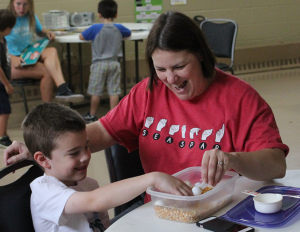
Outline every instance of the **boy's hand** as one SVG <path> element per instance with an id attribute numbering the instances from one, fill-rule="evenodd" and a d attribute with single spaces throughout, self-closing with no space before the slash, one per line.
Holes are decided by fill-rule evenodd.
<path id="1" fill-rule="evenodd" d="M 181 180 L 177 178 L 167 174 L 159 172 L 154 172 L 156 173 L 152 173 L 154 177 L 154 184 L 156 188 L 163 192 L 169 193 L 174 195 L 189 196 L 193 196 L 193 193 L 190 187 L 187 185 Z"/>
<path id="2" fill-rule="evenodd" d="M 8 95 L 12 95 L 14 91 L 14 89 L 10 83 L 9 84 L 5 86 L 6 91 Z"/>
<path id="3" fill-rule="evenodd" d="M 11 65 L 17 69 L 21 69 L 23 68 L 22 63 L 25 61 L 20 57 L 19 57 L 11 55 Z"/>

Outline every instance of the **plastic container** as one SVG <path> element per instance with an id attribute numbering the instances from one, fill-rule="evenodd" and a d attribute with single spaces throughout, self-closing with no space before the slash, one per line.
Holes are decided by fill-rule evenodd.
<path id="1" fill-rule="evenodd" d="M 194 223 L 212 214 L 225 206 L 231 202 L 236 181 L 240 177 L 237 173 L 230 171 L 226 171 L 220 183 L 211 190 L 201 195 L 195 196 L 180 196 L 164 193 L 152 186 L 147 188 L 147 193 L 151 195 L 151 200 L 157 217 L 170 220 L 189 223 Z M 172 175 L 184 181 L 188 180 L 193 185 L 198 182 L 202 182 L 201 171 L 201 167 L 190 167 Z"/>

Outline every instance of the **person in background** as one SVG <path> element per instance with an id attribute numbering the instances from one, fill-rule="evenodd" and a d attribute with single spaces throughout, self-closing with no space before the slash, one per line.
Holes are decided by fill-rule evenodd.
<path id="1" fill-rule="evenodd" d="M 91 99 L 90 112 L 83 116 L 86 122 L 89 123 L 97 121 L 96 112 L 100 102 L 100 98 L 104 91 L 105 84 L 106 84 L 108 93 L 110 97 L 110 109 L 114 109 L 119 102 L 119 96 L 121 92 L 120 84 L 121 74 L 120 65 L 118 58 L 122 56 L 122 38 L 131 36 L 131 31 L 120 24 L 112 23 L 117 16 L 117 3 L 113 0 L 101 0 L 98 5 L 98 12 L 101 23 L 93 25 L 79 35 L 80 40 L 92 40 L 92 64 L 90 68 L 90 75 L 89 84 L 87 92 L 91 95 Z"/>
<path id="2" fill-rule="evenodd" d="M 47 37 L 51 41 L 55 39 L 55 34 L 49 32 L 44 29 L 34 12 L 34 4 L 33 0 L 11 0 L 8 6 L 8 10 L 12 12 L 17 18 L 16 24 L 9 35 L 5 37 L 7 41 L 9 53 L 11 58 L 11 79 L 22 79 L 24 78 L 41 79 L 40 87 L 42 100 L 44 102 L 50 102 L 52 99 L 53 91 L 55 84 L 58 89 L 55 97 L 58 101 L 67 102 L 79 102 L 83 100 L 84 96 L 80 94 L 74 94 L 69 88 L 64 79 L 61 68 L 60 63 L 56 49 L 52 47 L 46 48 L 42 53 L 38 62 L 34 65 L 26 66 L 22 66 L 23 59 L 20 56 L 27 46 L 31 44 L 35 39 L 36 35 L 43 37 Z"/>
<path id="3" fill-rule="evenodd" d="M 1 9 L 0 12 L 0 147 L 6 148 L 12 144 L 12 142 L 7 134 L 7 128 L 9 117 L 11 113 L 11 106 L 9 100 L 9 95 L 13 94 L 14 90 L 12 86 L 9 81 L 11 72 L 10 67 L 10 59 L 5 38 L 11 31 L 16 22 L 16 17 L 10 12 L 6 10 Z"/>
<path id="4" fill-rule="evenodd" d="M 68 107 L 57 103 L 43 103 L 34 108 L 27 116 L 22 124 L 24 140 L 34 159 L 45 171 L 44 175 L 35 179 L 30 185 L 32 191 L 31 200 L 31 211 L 35 232 L 54 231 L 104 231 L 110 224 L 107 210 L 127 202 L 131 200 L 143 192 L 151 185 L 155 186 L 161 191 L 183 196 L 193 195 L 191 189 L 182 181 L 167 174 L 155 172 L 113 183 L 99 188 L 97 181 L 87 177 L 87 169 L 91 158 L 91 154 L 89 148 L 89 138 L 86 131 L 86 125 L 81 115 Z"/>
<path id="5" fill-rule="evenodd" d="M 134 86 L 128 95 L 123 98 L 117 106 L 96 122 L 87 125 L 90 151 L 94 152 L 102 150 L 116 143 L 123 145 L 130 151 L 138 149 L 145 173 L 157 171 L 169 174 L 173 174 L 186 168 L 196 166 L 201 166 L 203 181 L 213 186 L 219 184 L 226 170 L 233 170 L 250 179 L 264 181 L 284 177 L 286 172 L 286 162 L 285 157 L 289 151 L 289 147 L 282 142 L 272 109 L 256 90 L 247 83 L 231 74 L 222 71 L 215 67 L 216 62 L 215 57 L 209 47 L 199 26 L 189 17 L 179 12 L 170 11 L 162 14 L 157 18 L 150 32 L 147 40 L 146 55 L 150 72 L 150 77 L 143 80 Z M 11 146 L 5 149 L 3 157 L 7 165 L 23 159 L 30 159 L 30 153 L 24 144 L 20 142 L 14 142 Z M 150 202 L 150 196 L 146 196 L 145 202 Z"/>

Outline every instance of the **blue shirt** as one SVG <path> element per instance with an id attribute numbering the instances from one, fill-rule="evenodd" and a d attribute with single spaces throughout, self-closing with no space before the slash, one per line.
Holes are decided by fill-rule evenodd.
<path id="1" fill-rule="evenodd" d="M 131 31 L 127 28 L 120 24 L 116 24 L 110 23 L 105 24 L 99 23 L 101 24 L 95 24 L 90 27 L 82 32 L 82 37 L 83 36 L 85 40 L 92 40 L 92 62 L 108 59 L 117 59 L 118 57 L 122 57 L 122 38 L 127 37 L 131 35 Z"/>
<path id="2" fill-rule="evenodd" d="M 20 56 L 22 53 L 26 48 L 26 47 L 32 43 L 32 37 L 29 26 L 29 19 L 27 15 L 21 17 L 17 17 L 16 23 L 11 32 L 10 35 L 9 35 L 5 37 L 7 42 L 9 52 L 11 55 Z M 41 32 L 43 28 L 39 20 L 35 14 L 36 27 L 35 29 L 36 33 L 40 33 Z"/>

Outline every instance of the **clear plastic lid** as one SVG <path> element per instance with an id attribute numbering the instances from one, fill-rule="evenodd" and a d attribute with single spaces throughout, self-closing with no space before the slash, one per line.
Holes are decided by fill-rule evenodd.
<path id="1" fill-rule="evenodd" d="M 279 212 L 271 214 L 263 214 L 256 211 L 254 207 L 253 196 L 249 196 L 234 207 L 225 214 L 221 216 L 222 218 L 239 223 L 246 224 L 253 226 L 269 228 L 279 227 L 282 226 L 292 219 L 300 210 L 300 199 L 293 198 L 289 197 L 283 197 L 283 204 L 282 208 Z M 300 195 L 300 188 L 281 186 L 266 186 L 256 191 L 262 193 L 275 193 L 293 195 Z"/>

